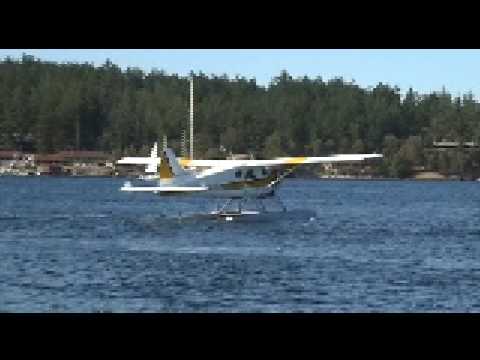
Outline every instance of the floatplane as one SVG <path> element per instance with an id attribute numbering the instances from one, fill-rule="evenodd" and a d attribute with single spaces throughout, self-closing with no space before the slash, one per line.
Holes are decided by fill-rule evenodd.
<path id="1" fill-rule="evenodd" d="M 150 174 L 141 177 L 142 186 L 133 186 L 128 180 L 120 190 L 127 192 L 146 192 L 164 196 L 193 196 L 226 200 L 224 205 L 206 215 L 211 217 L 224 219 L 229 221 L 242 216 L 253 216 L 267 211 L 264 200 L 269 199 L 275 199 L 283 211 L 287 210 L 276 194 L 279 186 L 283 179 L 294 171 L 297 167 L 305 164 L 340 163 L 349 163 L 381 158 L 382 154 L 343 154 L 321 157 L 280 157 L 272 159 L 262 160 L 201 160 L 177 157 L 171 148 L 165 148 L 161 151 L 161 155 L 157 156 L 157 142 L 151 150 L 150 157 L 125 157 L 119 160 L 117 164 L 127 164 L 146 165 L 145 172 Z M 256 201 L 256 210 L 244 210 L 244 205 L 251 200 Z"/>
<path id="2" fill-rule="evenodd" d="M 145 175 L 141 175 L 142 186 L 133 186 L 130 182 L 126 182 L 121 190 L 127 192 L 146 192 L 164 196 L 193 196 L 226 200 L 225 204 L 206 215 L 216 218 L 221 218 L 229 221 L 239 217 L 251 217 L 267 211 L 264 203 L 265 199 L 275 199 L 285 213 L 286 208 L 276 194 L 279 186 L 283 179 L 291 173 L 299 166 L 305 164 L 339 163 L 364 161 L 369 159 L 382 158 L 382 154 L 342 154 L 324 157 L 281 157 L 265 160 L 229 160 L 198 160 L 193 158 L 193 77 L 190 81 L 190 156 L 177 158 L 172 149 L 168 148 L 166 138 L 160 156 L 158 156 L 158 146 L 156 142 L 151 149 L 149 157 L 125 157 L 119 160 L 116 164 L 145 165 Z M 245 210 L 244 205 L 253 200 L 256 204 L 256 210 Z"/>

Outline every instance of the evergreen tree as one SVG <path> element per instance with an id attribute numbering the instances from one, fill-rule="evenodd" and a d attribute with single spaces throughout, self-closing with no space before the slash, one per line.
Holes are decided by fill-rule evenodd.
<path id="1" fill-rule="evenodd" d="M 217 153 L 220 146 L 235 153 L 253 153 L 257 156 L 270 157 L 286 155 L 325 155 L 335 153 L 362 153 L 376 151 L 386 156 L 379 166 L 384 176 L 408 176 L 416 165 L 447 174 L 474 173 L 480 167 L 478 150 L 465 150 L 463 146 L 440 153 L 431 149 L 435 141 L 445 140 L 463 142 L 480 142 L 480 107 L 471 93 L 454 98 L 445 90 L 428 94 L 419 94 L 410 87 L 402 97 L 398 88 L 381 83 L 366 90 L 339 77 L 325 82 L 321 77 L 311 79 L 307 77 L 293 78 L 285 69 L 266 87 L 259 86 L 255 79 L 190 73 L 187 78 L 154 69 L 148 74 L 137 68 L 129 68 L 124 71 L 107 59 L 101 66 L 73 63 L 60 64 L 45 62 L 25 54 L 19 59 L 6 58 L 0 62 L 0 148 L 49 152 L 67 149 L 101 150 L 122 154 L 147 154 L 152 143 L 168 135 L 169 143 L 180 154 L 181 132 L 188 128 L 189 108 L 188 77 L 195 77 L 195 157 L 226 155 Z"/>

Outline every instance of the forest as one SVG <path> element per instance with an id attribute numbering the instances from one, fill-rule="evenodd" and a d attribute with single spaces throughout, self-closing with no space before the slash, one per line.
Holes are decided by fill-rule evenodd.
<path id="1" fill-rule="evenodd" d="M 89 63 L 60 63 L 46 62 L 24 53 L 21 59 L 6 58 L 0 61 L 0 148 L 46 153 L 62 150 L 102 150 L 118 156 L 147 154 L 152 143 L 167 136 L 169 145 L 180 154 L 182 133 L 188 130 L 189 108 L 189 76 L 194 76 L 195 132 L 195 158 L 224 158 L 226 153 L 249 153 L 258 158 L 303 155 L 320 156 L 335 153 L 354 153 L 377 152 L 386 156 L 377 169 L 386 177 L 409 177 L 417 167 L 443 174 L 473 174 L 479 170 L 480 150 L 466 149 L 460 144 L 480 141 L 480 107 L 471 92 L 455 98 L 445 89 L 427 94 L 419 94 L 411 88 L 402 93 L 398 87 L 380 83 L 374 87 L 363 88 L 340 77 L 326 81 L 321 78 L 293 78 L 285 69 L 266 86 L 259 86 L 256 80 L 217 74 L 192 73 L 184 77 L 156 69 L 147 73 L 137 68 L 122 69 L 108 60 L 99 67 Z M 460 146 L 447 151 L 432 151 L 434 141 L 457 141 Z"/>

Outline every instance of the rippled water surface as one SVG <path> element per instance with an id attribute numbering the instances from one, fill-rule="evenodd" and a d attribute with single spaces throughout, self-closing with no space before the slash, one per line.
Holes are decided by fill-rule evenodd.
<path id="1" fill-rule="evenodd" d="M 286 215 L 260 221 L 223 222 L 194 218 L 189 215 L 213 210 L 215 203 L 199 199 L 162 198 L 146 194 L 129 194 L 118 191 L 124 180 L 88 178 L 0 177 L 0 311 L 15 312 L 374 312 L 423 312 L 480 311 L 480 184 L 473 182 L 347 181 L 286 180 L 279 193 L 290 212 Z M 298 210 L 310 210 L 317 214 L 313 217 Z"/>

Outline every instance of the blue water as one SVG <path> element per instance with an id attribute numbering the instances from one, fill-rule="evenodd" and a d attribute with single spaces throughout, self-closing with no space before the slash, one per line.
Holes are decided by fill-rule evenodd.
<path id="1" fill-rule="evenodd" d="M 279 193 L 290 211 L 289 215 L 264 221 L 224 222 L 193 218 L 190 214 L 213 210 L 215 203 L 198 199 L 162 198 L 146 194 L 131 194 L 118 191 L 124 179 L 22 177 L 0 177 L 0 311 L 7 312 L 436 312 L 480 311 L 480 184 L 473 182 L 351 181 L 286 180 Z M 303 216 L 295 210 L 314 210 L 315 216 Z"/>

